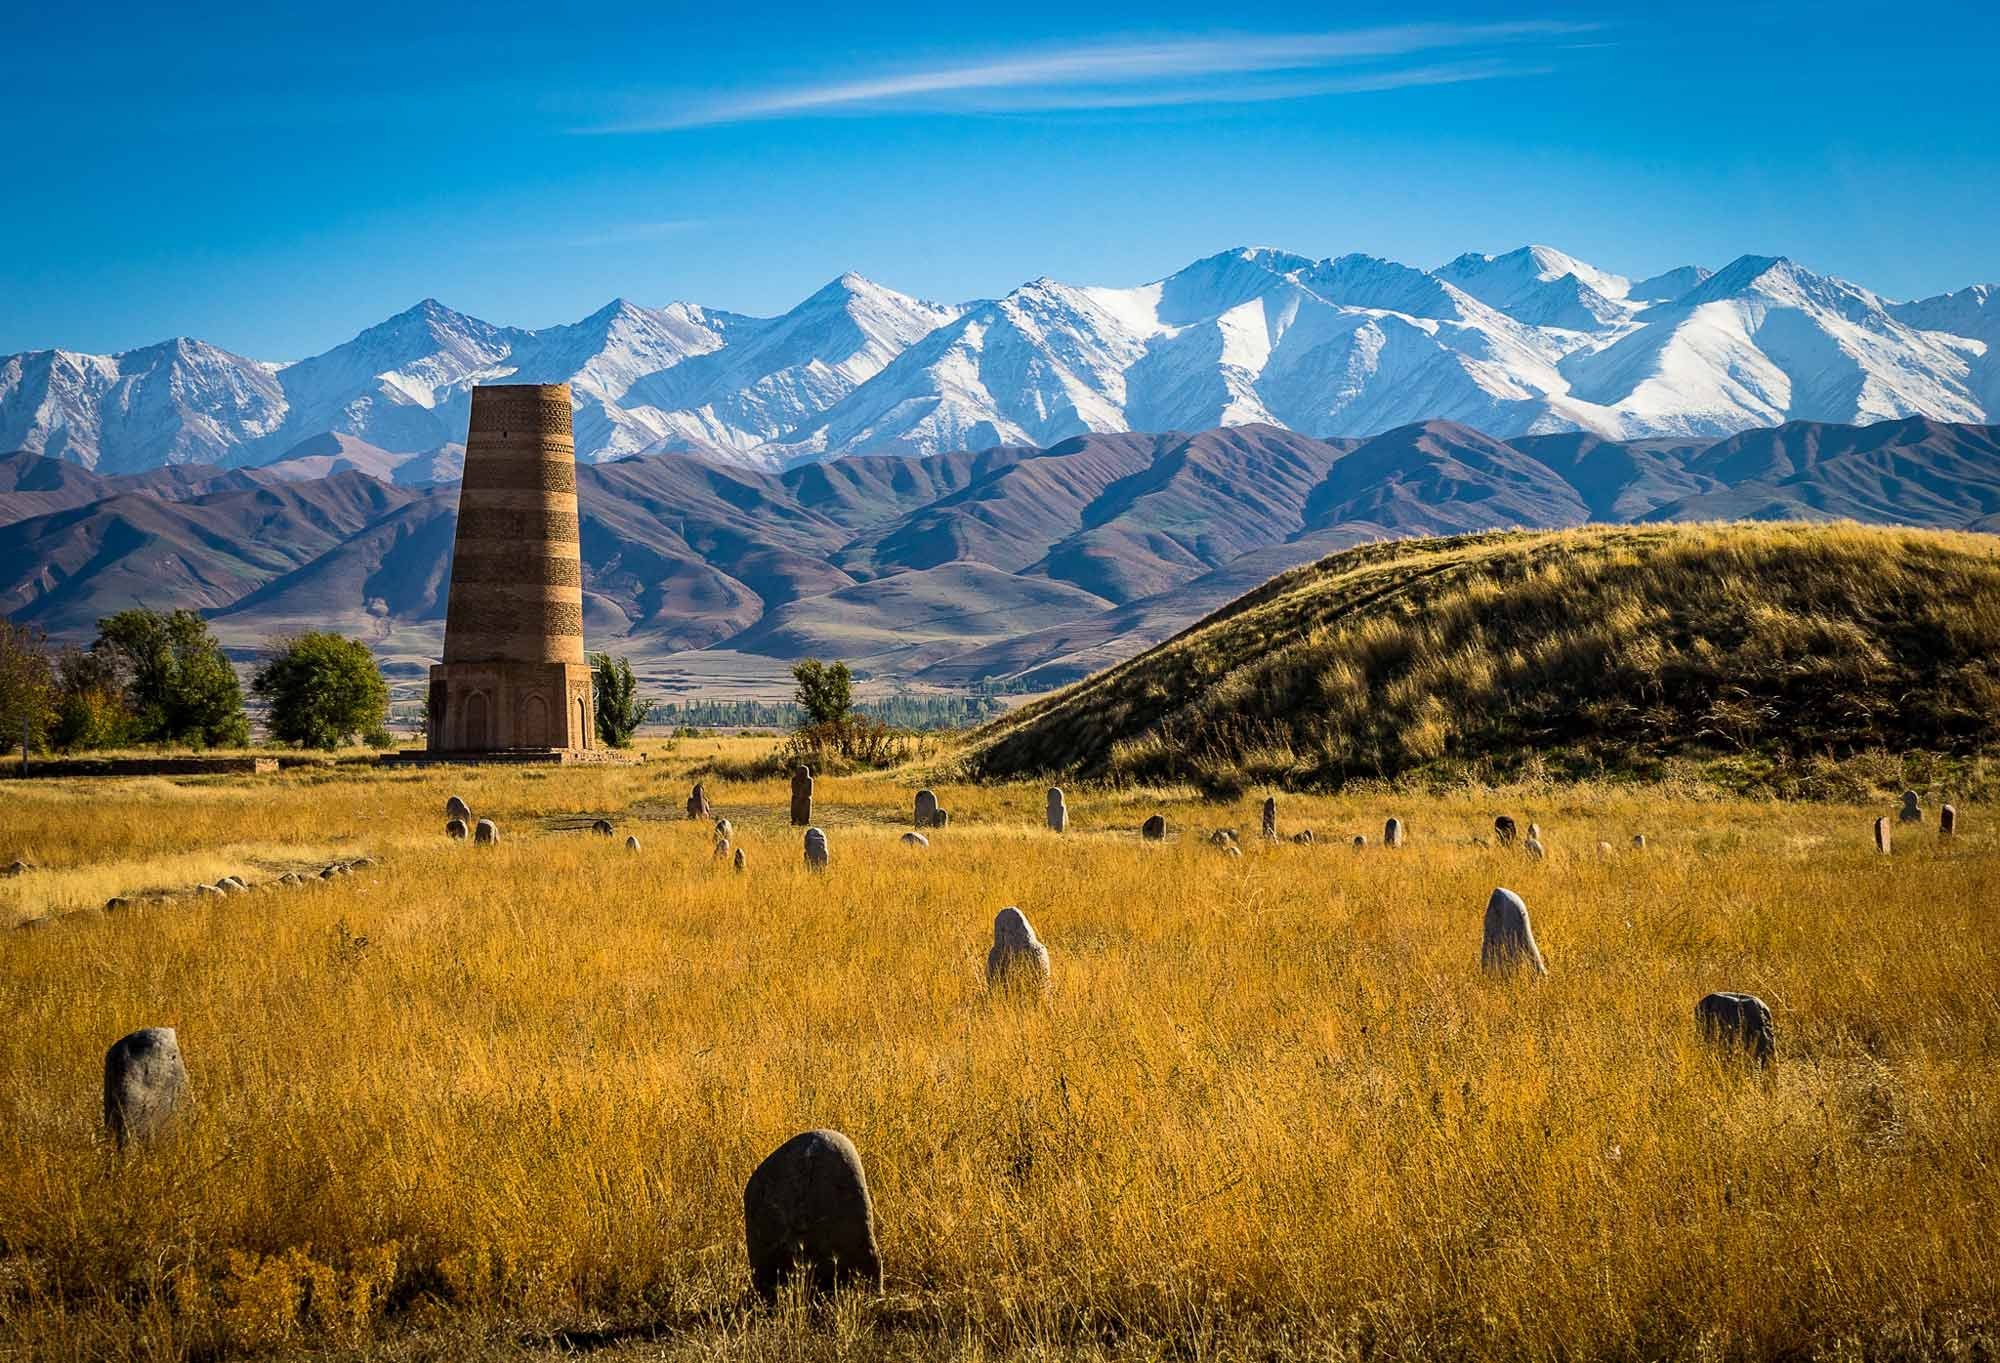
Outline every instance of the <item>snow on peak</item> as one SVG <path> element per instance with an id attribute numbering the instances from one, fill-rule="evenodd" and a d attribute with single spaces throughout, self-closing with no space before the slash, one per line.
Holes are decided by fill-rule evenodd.
<path id="1" fill-rule="evenodd" d="M 1895 305 L 1779 256 L 1743 256 L 1717 272 L 1683 265 L 1635 283 L 1542 244 L 1494 255 L 1468 253 L 1431 272 L 1361 252 L 1316 259 L 1267 246 L 1234 246 L 1139 287 L 1079 286 L 1039 276 L 995 300 L 952 305 L 923 301 L 846 271 L 784 314 L 757 318 L 678 301 L 654 308 L 618 297 L 577 322 L 531 330 L 495 325 L 426 298 L 321 354 L 283 365 L 257 363 L 187 337 L 108 357 L 47 350 L 0 358 L 0 449 L 31 449 L 116 473 L 185 461 L 266 463 L 318 436 L 344 437 L 393 454 L 434 452 L 463 440 L 471 387 L 491 381 L 569 382 L 580 458 L 680 449 L 762 465 L 880 450 L 928 452 L 1007 441 L 1048 442 L 1090 430 L 1201 428 L 1258 420 L 1318 435 L 1364 435 L 1427 419 L 1459 421 L 1498 436 L 1584 427 L 1611 436 L 1721 434 L 1782 419 L 1865 420 L 1901 415 L 2000 421 L 2000 293 L 1988 285 Z"/>
<path id="2" fill-rule="evenodd" d="M 1586 331 L 1602 330 L 1623 320 L 1628 310 L 1623 301 L 1631 289 L 1629 280 L 1588 265 L 1550 247 L 1531 244 L 1498 256 L 1466 252 L 1434 273 L 1475 298 L 1527 325 Z"/>
<path id="3" fill-rule="evenodd" d="M 1713 276 L 1713 271 L 1698 265 L 1688 265 L 1673 268 L 1632 284 L 1628 296 L 1631 301 L 1639 303 L 1667 303 L 1677 300 Z"/>

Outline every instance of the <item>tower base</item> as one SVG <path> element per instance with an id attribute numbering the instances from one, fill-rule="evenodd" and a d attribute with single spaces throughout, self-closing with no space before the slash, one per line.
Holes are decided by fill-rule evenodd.
<path id="1" fill-rule="evenodd" d="M 490 662 L 452 662 L 431 667 L 427 724 L 427 754 L 500 757 L 511 752 L 543 760 L 575 760 L 575 756 L 596 750 L 593 679 L 589 666 L 569 663 Z"/>

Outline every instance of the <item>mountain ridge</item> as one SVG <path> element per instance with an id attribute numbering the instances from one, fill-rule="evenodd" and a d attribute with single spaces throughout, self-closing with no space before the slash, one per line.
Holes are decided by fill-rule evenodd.
<path id="1" fill-rule="evenodd" d="M 582 461 L 675 453 L 770 470 L 858 454 L 931 454 L 1012 444 L 1048 445 L 1081 434 L 1268 424 L 1317 438 L 1366 438 L 1428 418 L 1455 420 L 1501 438 L 1580 431 L 1615 440 L 1718 437 L 1794 419 L 1857 423 L 1915 415 L 1960 422 L 2000 421 L 2000 289 L 1984 284 L 1900 304 L 1781 256 L 1744 255 L 1718 269 L 1679 265 L 1637 282 L 1537 244 L 1498 254 L 1466 253 L 1432 271 L 1358 253 L 1315 259 L 1270 247 L 1232 248 L 1138 287 L 1075 285 L 1040 276 L 998 298 L 951 304 L 922 301 L 848 271 L 777 317 L 754 317 L 683 301 L 652 308 L 618 297 L 579 321 L 532 330 L 489 323 L 427 298 L 324 352 L 285 364 L 263 362 L 187 337 L 110 355 L 44 349 L 0 357 L 0 449 L 24 449 L 115 475 L 192 462 L 258 468 L 339 439 L 369 450 L 366 466 L 408 483 L 436 480 L 462 441 L 471 385 L 484 382 L 569 382 Z"/>
<path id="2" fill-rule="evenodd" d="M 1862 426 L 1799 422 L 1718 439 L 1612 441 L 1582 432 L 1500 438 L 1454 422 L 1417 422 L 1365 440 L 1322 441 L 1264 423 L 1190 432 L 1085 434 L 1047 445 L 855 458 L 770 471 L 677 456 L 634 456 L 578 469 L 586 631 L 593 643 L 646 661 L 706 648 L 787 660 L 803 650 L 844 656 L 866 671 L 936 685 L 1046 686 L 1131 655 L 1273 575 L 1361 542 L 1507 528 L 1729 519 L 1854 520 L 1990 531 L 2000 526 L 2000 428 L 1911 418 Z M 368 469 L 365 450 L 341 446 L 255 470 L 190 465 L 112 477 L 27 453 L 0 457 L 0 612 L 62 638 L 87 639 L 98 617 L 134 603 L 199 607 L 238 654 L 253 653 L 268 636 L 323 626 L 362 636 L 407 669 L 437 654 L 448 588 L 456 487 L 396 485 Z"/>

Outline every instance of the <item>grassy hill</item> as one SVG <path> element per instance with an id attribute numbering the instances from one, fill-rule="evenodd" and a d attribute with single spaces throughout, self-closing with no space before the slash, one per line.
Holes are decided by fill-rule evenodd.
<path id="1" fill-rule="evenodd" d="M 966 759 L 971 774 L 994 778 L 1046 771 L 1090 778 L 1185 781 L 1227 790 L 1258 781 L 1293 787 L 1329 786 L 1358 777 L 1658 774 L 1672 758 L 1729 759 L 1745 772 L 1770 772 L 1872 752 L 1968 755 L 2000 751 L 2000 543 L 1971 534 L 1835 525 L 1586 527 L 1546 533 L 1510 532 L 1370 544 L 1282 575 L 1144 654 L 1015 713 L 976 734 Z"/>

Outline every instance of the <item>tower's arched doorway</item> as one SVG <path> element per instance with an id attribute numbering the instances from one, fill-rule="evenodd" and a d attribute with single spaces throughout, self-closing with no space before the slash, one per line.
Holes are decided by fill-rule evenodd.
<path id="1" fill-rule="evenodd" d="M 540 694 L 531 694 L 523 701 L 520 728 L 520 741 L 522 746 L 533 748 L 550 747 L 548 703 Z"/>
<path id="2" fill-rule="evenodd" d="M 490 741 L 487 697 L 483 692 L 474 692 L 467 698 L 464 708 L 463 735 L 463 747 L 470 750 L 481 750 L 490 747 Z"/>

